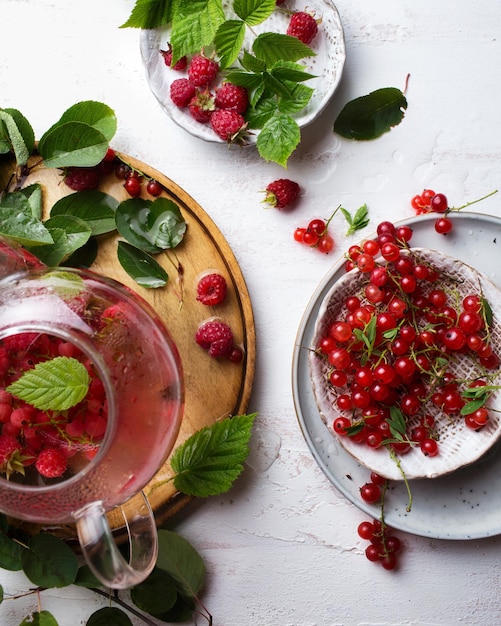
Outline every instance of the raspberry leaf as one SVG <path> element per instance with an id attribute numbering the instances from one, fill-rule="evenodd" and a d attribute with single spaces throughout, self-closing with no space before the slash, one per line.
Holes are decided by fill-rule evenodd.
<path id="1" fill-rule="evenodd" d="M 267 67 L 269 67 L 281 60 L 295 62 L 306 57 L 316 56 L 314 51 L 308 46 L 300 41 L 295 37 L 279 33 L 266 32 L 259 35 L 253 42 L 252 49 L 256 57 L 266 63 Z"/>
<path id="2" fill-rule="evenodd" d="M 168 280 L 168 275 L 164 269 L 148 254 L 136 247 L 126 242 L 119 241 L 117 252 L 118 259 L 124 270 L 140 285 L 146 288 L 157 288 L 165 286 Z"/>
<path id="3" fill-rule="evenodd" d="M 206 497 L 226 492 L 243 470 L 243 463 L 247 457 L 249 449 L 248 445 L 255 414 L 237 416 L 220 421 L 195 433 L 174 451 L 171 460 L 171 466 L 175 473 L 174 485 L 180 492 L 197 497 Z"/>
<path id="4" fill-rule="evenodd" d="M 218 28 L 226 19 L 222 7 L 221 0 L 190 0 L 188 8 L 181 3 L 177 5 L 172 20 L 172 27 L 170 41 L 173 53 L 172 64 L 176 63 L 182 56 L 197 52 L 212 43 Z"/>
<path id="5" fill-rule="evenodd" d="M 230 67 L 236 60 L 239 54 L 243 44 L 245 35 L 246 27 L 244 22 L 239 20 L 227 20 L 220 25 L 214 39 L 214 44 L 218 52 L 220 68 L 224 69 Z"/>
<path id="6" fill-rule="evenodd" d="M 382 88 L 348 102 L 340 112 L 334 123 L 334 132 L 348 139 L 361 140 L 369 140 L 374 139 L 387 132 L 402 121 L 407 104 L 406 96 L 397 88 Z"/>
<path id="7" fill-rule="evenodd" d="M 171 23 L 174 0 L 137 0 L 137 1 L 128 19 L 120 28 L 130 27 L 134 28 L 151 29 Z"/>
<path id="8" fill-rule="evenodd" d="M 256 146 L 261 157 L 268 161 L 272 161 L 286 167 L 288 159 L 300 141 L 300 130 L 298 124 L 289 116 L 282 114 L 276 114 L 265 123 L 257 139 Z"/>
<path id="9" fill-rule="evenodd" d="M 18 379 L 7 388 L 11 394 L 41 410 L 48 410 L 63 411 L 77 405 L 87 394 L 90 382 L 90 377 L 84 365 L 76 359 L 68 357 L 56 357 L 47 361 L 40 362 L 31 369 L 27 371 Z"/>
<path id="10" fill-rule="evenodd" d="M 249 26 L 257 26 L 266 20 L 273 12 L 276 6 L 276 0 L 235 0 L 233 4 L 233 9 L 238 16 Z"/>

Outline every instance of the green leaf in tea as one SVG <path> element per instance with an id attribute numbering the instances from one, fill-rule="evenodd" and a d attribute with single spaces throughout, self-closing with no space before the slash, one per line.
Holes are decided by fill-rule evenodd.
<path id="1" fill-rule="evenodd" d="M 146 252 L 154 254 L 166 249 L 174 248 L 182 241 L 186 228 L 186 223 L 176 203 L 166 198 L 158 198 L 153 201 L 140 198 L 132 198 L 122 202 L 117 208 L 115 215 L 116 226 L 119 232 L 129 243 Z"/>
<path id="2" fill-rule="evenodd" d="M 58 626 L 58 622 L 54 617 L 49 611 L 44 610 L 39 612 L 34 612 L 31 617 L 23 619 L 19 626 Z"/>
<path id="3" fill-rule="evenodd" d="M 157 288 L 165 286 L 168 280 L 168 274 L 158 262 L 147 253 L 132 245 L 126 242 L 120 241 L 118 243 L 117 256 L 120 263 L 124 270 L 140 285 L 146 288 Z"/>
<path id="4" fill-rule="evenodd" d="M 133 626 L 132 622 L 126 613 L 117 607 L 104 607 L 93 613 L 86 622 L 86 626 Z"/>
<path id="5" fill-rule="evenodd" d="M 340 112 L 334 123 L 334 132 L 348 139 L 363 140 L 372 140 L 387 132 L 402 121 L 407 104 L 407 100 L 404 94 L 397 88 L 382 88 L 348 102 Z"/>
<path id="6" fill-rule="evenodd" d="M 212 495 L 218 495 L 227 491 L 243 470 L 243 464 L 249 452 L 248 446 L 255 414 L 237 416 L 220 421 L 195 433 L 174 451 L 171 460 L 171 466 L 175 473 L 174 484 L 178 490 L 185 494 L 200 497 L 206 497 Z"/>
<path id="7" fill-rule="evenodd" d="M 202 588 L 205 582 L 206 570 L 205 565 L 200 555 L 188 541 L 176 533 L 166 530 L 159 530 L 158 535 L 158 548 L 157 567 L 168 574 L 175 582 L 181 594 L 188 598 L 195 598 Z"/>
<path id="8" fill-rule="evenodd" d="M 78 559 L 70 547 L 58 538 L 48 533 L 40 533 L 30 538 L 28 549 L 24 551 L 21 556 L 23 570 L 29 579 L 36 585 L 44 588 L 51 587 L 63 587 L 74 583 L 78 569 Z"/>
<path id="9" fill-rule="evenodd" d="M 68 357 L 56 357 L 47 361 L 39 362 L 31 369 L 24 372 L 21 377 L 6 388 L 10 393 L 38 409 L 45 410 L 63 411 L 75 406 L 85 398 L 90 384 L 90 377 L 85 367 L 79 360 Z"/>
<path id="10" fill-rule="evenodd" d="M 50 214 L 51 218 L 60 215 L 70 215 L 78 218 L 86 223 L 90 228 L 93 236 L 109 233 L 116 229 L 115 220 L 115 212 L 119 202 L 111 195 L 98 190 L 84 190 L 64 196 L 53 205 Z"/>

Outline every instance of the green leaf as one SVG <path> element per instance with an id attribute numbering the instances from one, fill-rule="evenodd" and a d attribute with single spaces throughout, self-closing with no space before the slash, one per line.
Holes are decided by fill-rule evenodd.
<path id="1" fill-rule="evenodd" d="M 117 208 L 115 215 L 116 226 L 120 234 L 130 243 L 140 249 L 151 254 L 155 254 L 162 250 L 176 247 L 182 241 L 186 228 L 186 223 L 181 214 L 178 205 L 168 198 L 158 198 L 153 201 L 140 198 L 132 198 L 122 202 Z"/>
<path id="2" fill-rule="evenodd" d="M 58 622 L 54 617 L 49 611 L 44 610 L 39 612 L 34 612 L 31 617 L 27 617 L 21 622 L 19 626 L 58 626 Z"/>
<path id="3" fill-rule="evenodd" d="M 226 75 L 226 79 L 230 82 L 236 85 L 244 87 L 251 91 L 258 89 L 259 86 L 263 84 L 263 76 L 259 74 L 252 73 L 239 70 L 229 70 Z M 251 100 L 252 103 L 252 97 Z"/>
<path id="4" fill-rule="evenodd" d="M 315 90 L 305 85 L 298 84 L 294 85 L 290 85 L 289 97 L 285 99 L 281 97 L 278 104 L 278 108 L 281 113 L 288 114 L 293 114 L 298 112 L 305 108 L 311 99 L 311 98 Z"/>
<path id="5" fill-rule="evenodd" d="M 0 530 L 0 567 L 7 570 L 14 571 L 18 571 L 22 569 L 21 558 L 21 554 L 24 548 L 16 541 L 11 538 L 2 530 Z"/>
<path id="6" fill-rule="evenodd" d="M 33 217 L 31 204 L 27 197 L 20 192 L 14 192 L 5 195 L 0 204 L 0 234 L 4 235 L 23 245 L 30 245 L 32 246 L 50 244 L 54 242 L 48 230 L 38 218 Z"/>
<path id="7" fill-rule="evenodd" d="M 79 268 L 90 268 L 96 259 L 97 257 L 99 245 L 96 239 L 92 237 L 84 245 L 67 257 L 64 264 L 66 267 Z"/>
<path id="8" fill-rule="evenodd" d="M 302 82 L 314 78 L 316 76 L 306 71 L 304 67 L 298 64 L 287 61 L 277 61 L 268 71 L 277 79 L 283 82 L 285 81 L 298 82 Z"/>
<path id="9" fill-rule="evenodd" d="M 116 229 L 115 220 L 115 212 L 119 203 L 114 197 L 99 190 L 87 190 L 70 194 L 58 200 L 53 206 L 50 214 L 52 218 L 59 215 L 71 215 L 78 218 L 86 223 L 90 228 L 93 236 L 99 235 L 111 232 Z"/>
<path id="10" fill-rule="evenodd" d="M 118 260 L 125 271 L 140 285 L 146 288 L 157 288 L 165 286 L 168 280 L 168 274 L 158 262 L 145 252 L 127 242 L 119 241 L 117 251 Z"/>
<path id="11" fill-rule="evenodd" d="M 105 607 L 93 613 L 86 622 L 86 626 L 133 626 L 132 622 L 126 613 L 120 609 L 115 607 Z"/>
<path id="12" fill-rule="evenodd" d="M 469 415 L 473 413 L 480 408 L 485 404 L 486 398 L 478 398 L 467 403 L 461 408 L 460 413 L 462 415 Z"/>
<path id="13" fill-rule="evenodd" d="M 131 589 L 131 599 L 138 608 L 151 615 L 157 615 L 165 612 L 171 609 L 175 604 L 177 600 L 177 587 L 171 576 L 166 572 L 156 567 L 151 574 L 141 583 Z"/>
<path id="14" fill-rule="evenodd" d="M 25 196 L 28 202 L 28 204 L 31 210 L 31 214 L 35 219 L 40 220 L 42 219 L 42 211 L 43 207 L 42 200 L 42 188 L 40 184 L 37 183 L 27 186 L 14 193 L 19 193 Z"/>
<path id="15" fill-rule="evenodd" d="M 219 26 L 226 20 L 222 5 L 221 0 L 189 0 L 185 7 L 181 2 L 173 18 L 170 41 L 173 51 L 173 64 L 181 57 L 199 51 L 203 48 L 212 44 Z"/>
<path id="16" fill-rule="evenodd" d="M 170 23 L 172 19 L 172 10 L 173 0 L 137 0 L 137 1 L 128 19 L 120 28 L 131 27 L 145 29 L 153 29 Z"/>
<path id="17" fill-rule="evenodd" d="M 260 156 L 267 161 L 272 161 L 286 167 L 289 158 L 292 153 L 300 142 L 300 130 L 298 124 L 290 117 L 283 114 L 277 114 L 268 120 L 264 125 L 257 139 L 256 145 Z"/>
<path id="18" fill-rule="evenodd" d="M 266 64 L 263 60 L 259 59 L 246 50 L 244 49 L 240 62 L 243 68 L 249 72 L 258 73 L 263 73 L 266 69 Z"/>
<path id="19" fill-rule="evenodd" d="M 22 130 L 18 124 L 18 120 L 25 132 L 28 128 L 33 133 L 31 127 L 19 111 L 12 109 L 0 109 L 0 139 L 3 153 L 8 152 L 7 147 L 11 148 L 15 155 L 18 165 L 26 165 L 34 146 L 34 142 L 33 137 L 25 139 Z"/>
<path id="20" fill-rule="evenodd" d="M 96 577 L 88 565 L 83 565 L 79 567 L 74 583 L 74 584 L 80 587 L 92 589 L 93 588 L 98 588 L 102 586 L 102 584 Z"/>
<path id="21" fill-rule="evenodd" d="M 267 121 L 277 114 L 278 108 L 278 104 L 275 97 L 263 97 L 253 108 L 249 109 L 246 115 L 250 128 L 259 129 L 263 127 Z"/>
<path id="22" fill-rule="evenodd" d="M 368 209 L 366 204 L 365 204 L 358 208 L 353 218 L 347 210 L 342 207 L 340 209 L 344 216 L 349 226 L 346 235 L 348 236 L 359 230 L 363 229 L 368 225 L 370 221 L 368 217 Z"/>
<path id="23" fill-rule="evenodd" d="M 100 131 L 85 123 L 76 121 L 71 121 L 60 125 L 56 125 L 47 131 L 40 140 L 38 148 L 40 154 L 43 158 L 45 166 L 51 168 L 61 168 L 74 166 L 91 167 L 101 162 L 105 155 L 109 146 L 108 140 Z"/>
<path id="24" fill-rule="evenodd" d="M 158 532 L 158 548 L 157 567 L 168 574 L 175 582 L 180 592 L 187 598 L 195 598 L 201 590 L 205 582 L 206 570 L 203 560 L 199 554 L 189 542 L 178 534 L 171 531 L 161 529 Z"/>
<path id="25" fill-rule="evenodd" d="M 60 119 L 55 126 L 59 126 L 72 122 L 83 123 L 93 128 L 101 133 L 109 143 L 115 134 L 117 129 L 117 119 L 114 111 L 107 105 L 103 103 L 94 101 L 82 101 L 72 106 L 64 112 Z"/>
<path id="26" fill-rule="evenodd" d="M 72 549 L 60 539 L 48 533 L 40 533 L 30 538 L 28 549 L 22 552 L 22 564 L 25 574 L 35 585 L 46 588 L 53 587 L 63 587 L 71 584 L 75 581 L 78 569 L 78 560 Z"/>
<path id="27" fill-rule="evenodd" d="M 56 410 L 63 411 L 77 405 L 86 396 L 90 382 L 90 377 L 84 365 L 76 359 L 67 357 L 56 357 L 49 360 L 40 362 L 31 369 L 24 372 L 24 374 L 7 388 L 9 392 L 38 409 L 45 410 Z"/>
<path id="28" fill-rule="evenodd" d="M 16 109 L 8 108 L 0 109 L 0 153 L 8 153 L 11 149 L 14 151 L 18 165 L 25 165 L 35 146 L 35 138 L 33 129 L 28 121 L 21 112 Z"/>
<path id="29" fill-rule="evenodd" d="M 308 46 L 295 37 L 279 33 L 266 32 L 259 35 L 253 42 L 252 49 L 257 58 L 263 60 L 269 68 L 280 60 L 295 62 L 306 57 L 315 56 L 314 51 Z"/>
<path id="30" fill-rule="evenodd" d="M 403 414 L 399 408 L 395 406 L 390 406 L 390 418 L 386 421 L 388 421 L 390 427 L 390 431 L 395 438 L 399 440 L 402 440 L 406 433 L 406 423 Z"/>
<path id="31" fill-rule="evenodd" d="M 78 218 L 71 215 L 58 215 L 45 221 L 44 225 L 49 231 L 53 237 L 54 243 L 32 251 L 47 265 L 53 267 L 61 264 L 70 255 L 84 245 L 89 239 L 92 233 L 91 229 L 85 222 Z"/>
<path id="32" fill-rule="evenodd" d="M 236 61 L 242 47 L 244 40 L 246 28 L 244 22 L 237 20 L 228 20 L 220 25 L 216 33 L 214 40 L 214 45 L 218 53 L 220 66 L 222 70 L 229 67 Z"/>
<path id="33" fill-rule="evenodd" d="M 273 12 L 276 7 L 276 0 L 234 0 L 233 9 L 238 16 L 249 26 L 257 26 L 266 20 Z"/>
<path id="34" fill-rule="evenodd" d="M 3 601 L 4 599 L 4 591 L 2 586 L 0 583 L 0 605 Z"/>
<path id="35" fill-rule="evenodd" d="M 334 132 L 348 139 L 363 140 L 369 140 L 377 138 L 401 122 L 404 116 L 404 111 L 407 107 L 407 101 L 403 93 L 395 88 L 382 88 L 348 102 L 340 112 L 334 124 Z"/>
<path id="36" fill-rule="evenodd" d="M 171 466 L 175 473 L 174 484 L 178 490 L 187 495 L 202 497 L 221 494 L 227 491 L 243 470 L 243 464 L 248 454 L 248 445 L 255 414 L 237 416 L 220 421 L 195 433 L 174 451 L 171 460 Z"/>
<path id="37" fill-rule="evenodd" d="M 491 307 L 488 301 L 483 297 L 481 297 L 481 300 L 482 312 L 485 319 L 487 326 L 491 326 L 493 321 L 493 312 Z"/>

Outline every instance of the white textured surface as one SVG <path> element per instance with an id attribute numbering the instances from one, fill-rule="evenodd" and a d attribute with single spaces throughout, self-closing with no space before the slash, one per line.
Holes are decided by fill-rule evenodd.
<path id="1" fill-rule="evenodd" d="M 190 193 L 213 218 L 234 249 L 247 280 L 255 310 L 258 345 L 257 373 L 251 409 L 260 412 L 248 468 L 234 489 L 225 496 L 192 505 L 172 525 L 200 550 L 210 571 L 204 600 L 218 626 L 452 625 L 471 624 L 490 626 L 500 623 L 501 539 L 446 542 L 407 535 L 399 572 L 387 572 L 368 563 L 363 555 L 364 543 L 356 538 L 356 525 L 367 517 L 335 490 L 314 461 L 298 427 L 292 400 L 290 365 L 295 333 L 309 298 L 338 255 L 322 256 L 291 241 L 294 228 L 315 216 L 327 217 L 340 202 L 351 211 L 366 201 L 374 226 L 379 220 L 410 217 L 409 198 L 427 186 L 444 192 L 455 207 L 501 186 L 500 70 L 501 66 L 501 5 L 495 0 L 472 4 L 450 0 L 382 0 L 374 4 L 361 0 L 340 0 L 336 3 L 346 32 L 347 58 L 340 88 L 320 119 L 308 128 L 299 151 L 291 160 L 287 175 L 301 183 L 305 191 L 295 211 L 287 214 L 263 209 L 261 191 L 269 181 L 285 173 L 277 166 L 260 162 L 253 150 L 233 150 L 194 139 L 167 119 L 147 86 L 139 52 L 139 32 L 118 29 L 132 10 L 133 0 L 89 0 L 80 4 L 59 0 L 0 0 L 0 106 L 19 108 L 33 124 L 38 137 L 69 106 L 80 99 L 99 99 L 115 109 L 120 123 L 114 146 L 162 171 Z M 348 100 L 387 85 L 402 88 L 409 73 L 408 110 L 402 124 L 389 134 L 371 143 L 350 143 L 332 134 L 335 115 Z M 106 603 L 86 592 L 71 588 L 42 593 L 42 607 L 52 611 L 62 626 L 84 624 L 91 610 Z M 37 609 L 35 596 L 0 604 L 0 624 L 17 626 L 28 609 Z M 9 595 L 27 590 L 27 583 L 21 575 L 0 571 L 0 581 Z M 339 254 L 359 237 L 343 241 L 344 224 L 338 215 L 333 222 Z M 501 216 L 501 197 L 493 197 L 473 209 Z"/>

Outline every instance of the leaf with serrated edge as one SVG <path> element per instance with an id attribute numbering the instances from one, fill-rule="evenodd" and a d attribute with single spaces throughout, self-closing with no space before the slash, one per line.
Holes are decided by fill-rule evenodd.
<path id="1" fill-rule="evenodd" d="M 224 22 L 226 18 L 221 5 L 221 0 L 190 0 L 188 11 L 182 11 L 180 7 L 173 18 L 170 40 L 173 53 L 172 63 L 174 64 L 180 57 L 194 53 L 211 44 L 220 25 Z"/>
<path id="2" fill-rule="evenodd" d="M 273 161 L 285 167 L 290 156 L 300 142 L 300 130 L 298 124 L 291 117 L 281 114 L 277 114 L 268 120 L 264 125 L 257 139 L 256 145 L 260 156 L 267 161 Z"/>
<path id="3" fill-rule="evenodd" d="M 273 12 L 276 6 L 276 0 L 234 0 L 233 9 L 238 16 L 249 26 L 257 26 L 266 20 Z"/>
<path id="4" fill-rule="evenodd" d="M 279 33 L 274 33 L 266 32 L 259 35 L 253 42 L 252 49 L 257 58 L 263 60 L 269 68 L 281 60 L 294 62 L 309 56 L 315 56 L 314 51 L 295 37 Z"/>
<path id="5" fill-rule="evenodd" d="M 174 484 L 178 490 L 185 494 L 200 497 L 205 497 L 226 492 L 243 470 L 243 464 L 248 454 L 248 445 L 255 414 L 237 416 L 220 421 L 195 433 L 183 444 L 175 450 L 171 459 L 171 466 L 175 473 Z"/>
<path id="6" fill-rule="evenodd" d="M 151 29 L 163 26 L 169 24 L 172 18 L 173 0 L 137 0 L 137 1 L 128 19 L 120 28 L 128 27 L 146 29 Z"/>
<path id="7" fill-rule="evenodd" d="M 84 365 L 76 359 L 68 357 L 56 357 L 47 361 L 40 362 L 31 369 L 23 373 L 21 377 L 6 388 L 11 394 L 41 410 L 66 410 L 78 404 L 86 396 L 90 382 L 90 377 Z"/>
<path id="8" fill-rule="evenodd" d="M 242 47 L 245 35 L 245 26 L 244 22 L 237 20 L 229 20 L 220 25 L 216 33 L 214 40 L 214 44 L 219 56 L 219 63 L 222 70 L 229 67 L 235 62 Z"/>

